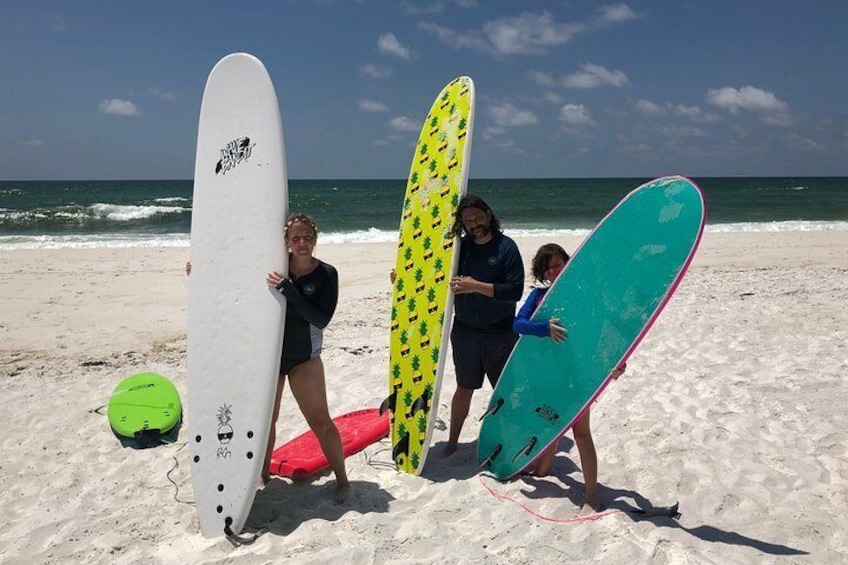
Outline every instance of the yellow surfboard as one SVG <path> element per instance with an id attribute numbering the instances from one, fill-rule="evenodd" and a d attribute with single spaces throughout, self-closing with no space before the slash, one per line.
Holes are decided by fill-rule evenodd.
<path id="1" fill-rule="evenodd" d="M 390 358 L 389 363 L 389 396 L 382 407 L 391 411 L 392 456 L 399 470 L 418 476 L 424 466 L 436 412 L 449 335 L 449 324 L 453 303 L 448 284 L 458 261 L 458 244 L 450 233 L 456 208 L 466 189 L 474 113 L 474 86 L 471 78 L 462 76 L 454 80 L 443 89 L 433 104 L 422 128 L 415 150 L 403 205 L 391 306 Z"/>

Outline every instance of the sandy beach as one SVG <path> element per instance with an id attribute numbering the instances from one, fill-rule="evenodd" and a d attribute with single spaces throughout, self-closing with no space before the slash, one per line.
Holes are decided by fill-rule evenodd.
<path id="1" fill-rule="evenodd" d="M 580 512 L 583 478 L 570 434 L 561 442 L 552 477 L 499 483 L 477 473 L 474 442 L 491 389 L 477 392 L 458 453 L 446 460 L 437 455 L 448 432 L 439 429 L 423 476 L 404 476 L 391 468 L 386 442 L 375 444 L 346 461 L 354 492 L 344 506 L 333 505 L 331 474 L 300 483 L 279 479 L 257 494 L 248 529 L 268 529 L 253 545 L 234 547 L 226 540 L 201 537 L 194 510 L 185 424 L 176 444 L 141 450 L 122 447 L 97 409 L 106 403 L 116 383 L 135 372 L 154 371 L 172 380 L 186 403 L 185 334 L 188 283 L 182 269 L 190 251 L 186 248 L 0 251 L 0 409 L 4 428 L 0 466 L 0 563 L 582 563 L 845 563 L 848 559 L 848 267 L 848 232 L 708 233 L 684 282 L 628 365 L 627 373 L 605 392 L 593 409 L 593 430 L 599 458 L 599 503 L 611 511 L 588 521 Z M 316 255 L 338 267 L 341 279 L 340 307 L 326 333 L 324 354 L 331 412 L 335 415 L 378 405 L 387 392 L 389 272 L 394 260 L 394 243 L 320 245 Z M 278 429 L 278 445 L 307 429 L 291 395 L 285 394 Z M 438 407 L 440 419 L 447 424 L 455 376 L 448 360 Z M 681 518 L 647 517 L 627 510 L 679 503 Z M 526 264 L 544 239 L 518 240 Z M 573 252 L 580 238 L 559 242 Z"/>

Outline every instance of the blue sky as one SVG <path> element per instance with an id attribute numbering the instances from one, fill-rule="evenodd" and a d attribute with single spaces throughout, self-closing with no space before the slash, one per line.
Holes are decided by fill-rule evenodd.
<path id="1" fill-rule="evenodd" d="M 251 53 L 263 60 L 277 88 L 284 127 L 290 178 L 407 178 L 417 133 L 435 95 L 455 76 L 470 75 L 476 84 L 477 110 L 470 174 L 472 178 L 652 176 L 673 173 L 701 176 L 848 176 L 848 3 L 841 0 L 644 1 L 640 2 L 432 0 L 147 1 L 143 2 L 5 0 L 0 32 L 0 179 L 185 179 L 192 178 L 199 108 L 207 75 L 219 58 L 237 50 Z"/>

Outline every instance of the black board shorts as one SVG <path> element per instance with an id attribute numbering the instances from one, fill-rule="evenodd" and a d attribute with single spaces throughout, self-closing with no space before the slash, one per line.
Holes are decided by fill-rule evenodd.
<path id="1" fill-rule="evenodd" d="M 464 388 L 476 390 L 482 388 L 484 375 L 488 377 L 489 381 L 494 389 L 519 335 L 511 330 L 499 333 L 487 333 L 472 329 L 454 325 L 451 332 L 451 342 L 456 375 L 457 385 Z"/>

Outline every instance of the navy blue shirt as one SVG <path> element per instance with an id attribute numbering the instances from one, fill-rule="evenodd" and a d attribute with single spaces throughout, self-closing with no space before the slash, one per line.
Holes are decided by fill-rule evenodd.
<path id="1" fill-rule="evenodd" d="M 471 236 L 463 237 L 460 244 L 460 255 L 457 276 L 468 276 L 482 282 L 493 283 L 495 296 L 491 298 L 478 293 L 460 294 L 455 295 L 455 325 L 461 328 L 469 328 L 486 332 L 497 333 L 512 330 L 517 301 L 521 299 L 524 280 L 524 268 L 518 248 L 514 241 L 501 233 L 495 233 L 493 238 L 485 244 L 476 244 Z"/>

